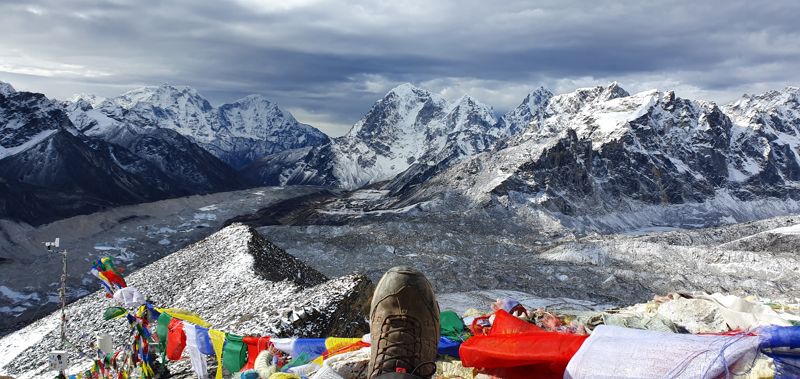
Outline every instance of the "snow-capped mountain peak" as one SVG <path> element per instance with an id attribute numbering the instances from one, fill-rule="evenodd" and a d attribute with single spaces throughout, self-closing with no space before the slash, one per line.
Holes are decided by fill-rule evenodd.
<path id="1" fill-rule="evenodd" d="M 467 94 L 462 96 L 452 104 L 452 108 L 461 107 L 466 107 L 470 108 L 479 107 L 485 107 L 491 109 L 491 107 L 480 102 L 469 95 Z"/>
<path id="2" fill-rule="evenodd" d="M 542 86 L 532 91 L 522 100 L 522 104 L 526 104 L 532 111 L 534 106 L 541 105 L 547 102 L 553 96 L 553 92 L 546 88 Z"/>
<path id="3" fill-rule="evenodd" d="M 468 95 L 465 95 L 451 105 L 448 115 L 448 123 L 446 132 L 451 133 L 455 131 L 466 129 L 476 126 L 484 130 L 489 129 L 495 126 L 497 122 L 493 109 L 489 106 L 474 99 Z"/>
<path id="4" fill-rule="evenodd" d="M 93 94 L 79 93 L 81 94 L 76 94 L 70 97 L 66 101 L 66 103 L 77 103 L 81 102 L 90 105 L 93 109 L 98 107 L 107 99 Z"/>
<path id="5" fill-rule="evenodd" d="M 12 85 L 8 83 L 1 81 L 0 82 L 0 95 L 7 96 L 16 92 L 16 91 Z"/>
<path id="6" fill-rule="evenodd" d="M 630 96 L 631 95 L 615 82 L 613 82 L 606 86 L 601 86 L 581 88 L 569 93 L 554 96 L 550 99 L 548 109 L 548 114 L 555 114 L 560 113 L 573 114 L 579 112 L 582 108 L 588 104 L 606 101 L 611 99 Z"/>
<path id="7" fill-rule="evenodd" d="M 171 129 L 200 143 L 209 143 L 214 140 L 218 124 L 212 115 L 213 106 L 195 90 L 185 86 L 162 85 L 155 87 L 143 87 L 129 91 L 120 96 L 108 99 L 100 104 L 98 108 L 107 116 L 120 121 L 124 120 L 126 125 L 142 129 L 159 128 Z"/>
<path id="8" fill-rule="evenodd" d="M 290 113 L 282 111 L 277 105 L 261 95 L 250 95 L 231 103 L 222 105 L 219 109 L 219 115 L 224 128 L 228 128 L 234 136 L 248 138 L 264 139 L 275 129 L 283 129 L 297 125 L 297 121 Z M 263 125 L 272 125 L 273 127 L 269 129 L 263 127 Z"/>
<path id="9" fill-rule="evenodd" d="M 141 103 L 164 108 L 169 108 L 174 106 L 176 101 L 182 101 L 194 103 L 200 108 L 204 110 L 210 110 L 212 107 L 209 102 L 198 93 L 194 88 L 186 86 L 177 86 L 168 84 L 164 84 L 159 86 L 147 86 L 135 89 L 127 92 L 118 97 L 110 99 L 116 104 L 126 109 L 130 109 Z"/>
<path id="10" fill-rule="evenodd" d="M 3 93 L 0 97 L 0 160 L 29 150 L 59 131 L 66 131 L 72 134 L 77 133 L 62 110 L 44 95 L 26 92 L 13 92 Z M 11 88 L 10 85 L 1 88 Z"/>
<path id="11" fill-rule="evenodd" d="M 768 91 L 762 94 L 755 95 L 745 94 L 739 99 L 725 106 L 726 112 L 732 114 L 734 119 L 747 123 L 754 120 L 747 120 L 766 112 L 780 113 L 789 110 L 796 109 L 800 103 L 800 88 L 790 86 L 780 91 L 776 90 Z"/>
<path id="12" fill-rule="evenodd" d="M 424 130 L 426 124 L 432 119 L 440 116 L 443 111 L 447 108 L 448 104 L 443 98 L 428 91 L 417 87 L 409 83 L 404 83 L 392 89 L 382 98 L 376 101 L 366 115 L 356 122 L 347 135 L 353 137 L 365 139 L 372 138 L 388 138 L 393 139 L 402 134 L 418 132 Z"/>
<path id="13" fill-rule="evenodd" d="M 545 108 L 550 100 L 554 95 L 551 91 L 543 87 L 540 87 L 529 93 L 523 100 L 521 104 L 507 113 L 502 117 L 501 122 L 510 130 L 511 134 L 517 134 L 527 128 L 533 122 L 539 121 L 543 117 Z"/>
<path id="14" fill-rule="evenodd" d="M 388 97 L 393 95 L 399 98 L 403 98 L 420 97 L 430 96 L 430 92 L 427 90 L 416 86 L 410 83 L 403 83 L 389 90 L 384 98 Z"/>
<path id="15" fill-rule="evenodd" d="M 216 108 L 193 87 L 164 84 L 160 86 L 143 87 L 129 91 L 119 96 L 103 100 L 82 95 L 64 104 L 73 122 L 88 135 L 109 139 L 115 139 L 115 143 L 122 143 L 120 135 L 142 135 L 159 128 L 173 130 L 196 143 L 235 168 L 239 168 L 260 157 L 293 148 L 318 145 L 328 141 L 328 137 L 313 127 L 299 123 L 295 118 L 261 95 L 251 95 Z"/>

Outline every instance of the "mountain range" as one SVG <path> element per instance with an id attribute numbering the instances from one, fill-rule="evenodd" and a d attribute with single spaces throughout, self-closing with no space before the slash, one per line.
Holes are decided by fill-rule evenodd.
<path id="1" fill-rule="evenodd" d="M 792 201 L 800 198 L 798 190 L 800 168 L 798 136 L 800 132 L 800 89 L 792 87 L 759 95 L 748 95 L 721 108 L 711 102 L 681 99 L 673 92 L 647 91 L 631 95 L 614 83 L 609 86 L 581 89 L 571 93 L 552 97 L 543 109 L 541 118 L 535 118 L 528 129 L 506 141 L 505 145 L 488 153 L 479 154 L 449 167 L 420 186 L 397 193 L 395 197 L 399 203 L 413 203 L 437 197 L 444 192 L 453 192 L 464 198 L 466 203 L 485 206 L 491 204 L 514 210 L 543 210 L 558 217 L 562 223 L 578 227 L 581 222 L 610 214 L 625 215 L 654 206 L 668 206 L 685 204 L 724 203 L 718 212 L 734 221 L 743 221 L 754 216 L 737 215 L 737 209 L 746 202 L 769 200 Z M 634 227 L 637 220 L 616 220 Z M 695 218 L 690 213 L 680 216 L 687 220 Z"/>
<path id="2" fill-rule="evenodd" d="M 251 96 L 215 109 L 192 88 L 167 85 L 141 88 L 108 100 L 89 95 L 79 95 L 67 101 L 51 100 L 41 94 L 18 92 L 8 83 L 0 83 L 0 195 L 0 216 L 37 224 L 118 205 L 152 201 L 166 198 L 239 189 L 253 186 L 235 169 L 253 158 L 292 148 L 322 143 L 328 140 L 327 136 L 310 126 L 298 123 L 292 116 L 261 96 Z"/>
<path id="3" fill-rule="evenodd" d="M 295 152 L 286 152 L 280 156 L 266 157 L 246 167 L 243 172 L 254 181 L 270 185 L 310 184 L 354 189 L 395 178 L 399 175 L 405 178 L 404 182 L 419 181 L 444 167 L 462 159 L 493 148 L 500 141 L 524 130 L 537 111 L 537 107 L 552 95 L 548 90 L 540 89 L 531 94 L 518 108 L 498 120 L 492 108 L 466 95 L 452 102 L 428 91 L 409 84 L 403 84 L 391 90 L 370 109 L 344 136 L 333 139 L 328 144 Z"/>
<path id="4" fill-rule="evenodd" d="M 501 116 L 490 107 L 466 95 L 454 101 L 406 83 L 387 92 L 344 136 L 333 138 L 299 121 L 262 96 L 254 95 L 215 108 L 193 88 L 167 85 L 140 88 L 110 99 L 83 94 L 66 101 L 53 101 L 40 94 L 17 92 L 8 84 L 0 84 L 0 189 L 8 201 L 0 205 L 3 216 L 37 223 L 102 207 L 194 193 L 213 192 L 258 185 L 314 185 L 352 190 L 368 186 L 384 191 L 374 207 L 405 206 L 446 196 L 459 198 L 466 207 L 502 207 L 516 212 L 545 211 L 569 225 L 579 218 L 633 212 L 644 207 L 722 201 L 733 203 L 762 199 L 797 200 L 800 175 L 800 89 L 792 87 L 759 95 L 748 95 L 721 107 L 711 102 L 679 98 L 673 91 L 647 91 L 631 95 L 616 83 L 555 95 L 543 87 L 530 92 L 516 108 Z M 24 209 L 15 206 L 20 198 L 32 204 Z"/>
<path id="5" fill-rule="evenodd" d="M 156 87 L 143 87 L 109 99 L 100 99 L 92 95 L 77 95 L 64 103 L 77 128 L 87 135 L 117 141 L 124 145 L 131 136 L 118 136 L 121 127 L 130 135 L 145 134 L 155 129 L 172 130 L 194 142 L 235 169 L 242 167 L 257 158 L 289 149 L 322 144 L 328 141 L 328 136 L 311 126 L 299 123 L 292 115 L 260 95 L 251 95 L 231 103 L 214 107 L 193 88 L 182 86 L 163 85 Z"/>

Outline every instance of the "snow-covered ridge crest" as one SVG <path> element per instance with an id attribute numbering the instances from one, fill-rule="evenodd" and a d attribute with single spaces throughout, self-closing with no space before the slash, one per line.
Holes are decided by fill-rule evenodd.
<path id="1" fill-rule="evenodd" d="M 78 133 L 63 113 L 58 105 L 43 95 L 26 92 L 16 92 L 9 84 L 0 82 L 3 93 L 0 98 L 0 160 L 25 151 L 45 140 L 55 133 L 62 130 L 74 135 Z"/>
<path id="2" fill-rule="evenodd" d="M 239 168 L 258 158 L 285 150 L 322 144 L 328 141 L 328 137 L 313 127 L 300 123 L 287 111 L 282 110 L 274 103 L 259 95 L 251 95 L 231 103 L 215 107 L 193 87 L 164 84 L 160 86 L 142 87 L 105 100 L 87 95 L 79 95 L 64 104 L 73 122 L 88 135 L 106 139 L 117 138 L 123 129 L 134 134 L 146 133 L 150 129 L 161 128 L 173 130 L 188 138 L 235 168 Z"/>

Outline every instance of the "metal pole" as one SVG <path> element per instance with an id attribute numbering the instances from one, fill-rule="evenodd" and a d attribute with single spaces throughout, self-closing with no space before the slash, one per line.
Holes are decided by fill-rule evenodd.
<path id="1" fill-rule="evenodd" d="M 62 273 L 59 293 L 61 302 L 61 348 L 64 352 L 68 344 L 66 333 L 66 325 L 67 321 L 66 312 L 66 293 L 67 271 L 67 250 L 65 250 L 58 252 L 60 242 L 60 238 L 55 238 L 55 240 L 51 242 L 43 242 L 48 252 L 52 252 L 54 251 L 62 255 Z M 65 370 L 62 368 L 59 369 L 59 378 L 66 378 Z"/>
<path id="2" fill-rule="evenodd" d="M 62 253 L 63 269 L 61 279 L 60 297 L 61 303 L 61 348 L 65 350 L 67 342 L 66 333 L 66 325 L 67 321 L 66 312 L 66 292 L 67 270 L 67 252 L 65 249 Z"/>

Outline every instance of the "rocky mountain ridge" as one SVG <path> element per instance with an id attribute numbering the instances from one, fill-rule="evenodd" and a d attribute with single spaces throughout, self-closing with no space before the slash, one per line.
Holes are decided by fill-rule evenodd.
<path id="1" fill-rule="evenodd" d="M 616 83 L 556 95 L 541 87 L 530 93 L 517 108 L 498 118 L 492 108 L 466 95 L 454 102 L 410 84 L 399 85 L 377 101 L 344 137 L 313 141 L 315 134 L 263 97 L 253 96 L 216 108 L 190 87 L 167 86 L 146 87 L 109 100 L 81 95 L 63 104 L 78 132 L 121 146 L 163 172 L 181 172 L 179 183 L 206 191 L 220 183 L 226 174 L 208 175 L 197 167 L 211 167 L 216 174 L 226 170 L 202 154 L 206 151 L 239 168 L 248 182 L 266 185 L 309 184 L 350 190 L 370 186 L 386 192 L 369 209 L 402 207 L 446 196 L 463 197 L 465 207 L 500 206 L 515 212 L 545 213 L 581 230 L 585 230 L 575 218 L 602 218 L 610 214 L 641 213 L 646 207 L 681 207 L 688 204 L 726 203 L 721 214 L 734 212 L 740 202 L 765 201 L 792 202 L 799 198 L 800 159 L 797 154 L 800 113 L 796 87 L 745 97 L 723 107 L 704 101 L 679 98 L 673 91 L 646 91 L 631 95 Z M 173 166 L 168 151 L 194 150 L 192 162 Z M 724 216 L 713 215 L 711 223 L 727 222 Z"/>
<path id="2" fill-rule="evenodd" d="M 384 199 L 380 206 L 405 206 L 438 198 L 444 195 L 462 197 L 465 207 L 499 206 L 515 212 L 544 212 L 579 230 L 583 229 L 581 225 L 611 213 L 625 214 L 653 206 L 667 207 L 706 203 L 712 200 L 731 203 L 723 208 L 732 213 L 746 201 L 794 202 L 800 197 L 798 175 L 798 113 L 797 90 L 792 88 L 756 97 L 748 97 L 722 108 L 713 103 L 679 98 L 671 91 L 647 91 L 630 95 L 614 82 L 610 86 L 580 89 L 572 93 L 552 97 L 542 112 L 523 133 L 509 138 L 495 149 L 458 162 L 417 186 L 390 193 L 391 200 Z M 734 220 L 716 219 L 708 222 L 730 222 Z"/>
<path id="3" fill-rule="evenodd" d="M 120 129 L 129 129 L 141 134 L 153 129 L 165 129 L 172 130 L 196 143 L 234 168 L 238 168 L 260 157 L 289 149 L 322 144 L 328 141 L 328 136 L 309 125 L 299 123 L 290 113 L 280 109 L 276 104 L 259 95 L 251 95 L 231 103 L 215 107 L 193 88 L 185 86 L 162 85 L 155 87 L 144 87 L 127 92 L 119 96 L 102 100 L 95 97 L 80 95 L 64 103 L 74 123 L 87 135 L 119 141 L 118 133 Z"/>
<path id="4" fill-rule="evenodd" d="M 396 87 L 376 102 L 345 136 L 333 139 L 329 144 L 317 147 L 301 154 L 287 154 L 279 159 L 268 157 L 244 169 L 246 175 L 262 183 L 285 185 L 298 184 L 312 184 L 354 189 L 406 175 L 410 180 L 425 181 L 423 172 L 430 175 L 428 167 L 440 167 L 492 148 L 500 141 L 524 129 L 532 116 L 531 109 L 550 94 L 546 90 L 538 91 L 533 95 L 534 101 L 527 99 L 516 111 L 498 121 L 492 108 L 466 95 L 451 102 L 438 95 L 407 83 Z M 415 175 L 406 174 L 410 169 Z"/>

